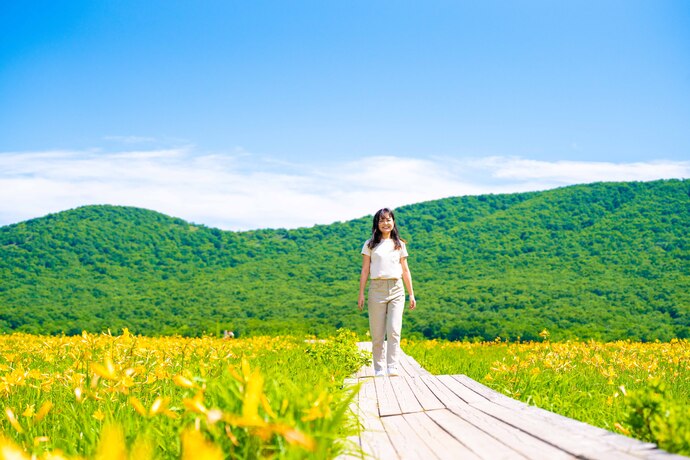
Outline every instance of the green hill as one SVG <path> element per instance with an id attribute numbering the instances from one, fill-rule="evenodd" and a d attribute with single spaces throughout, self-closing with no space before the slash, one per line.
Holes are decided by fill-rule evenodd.
<path id="1" fill-rule="evenodd" d="M 450 339 L 495 337 L 533 339 L 546 327 L 554 338 L 626 338 L 648 340 L 690 336 L 690 180 L 671 180 L 640 183 L 603 183 L 568 187 L 544 192 L 450 198 L 397 208 L 396 216 L 408 245 L 419 310 L 405 314 L 405 333 Z M 144 209 L 108 206 L 87 206 L 0 228 L 0 330 L 68 334 L 126 327 L 135 333 L 196 335 L 230 328 L 240 334 L 286 333 L 328 333 L 341 326 L 364 332 L 367 327 L 366 316 L 356 310 L 361 245 L 368 236 L 371 217 L 309 228 L 228 232 L 196 225 Z"/>

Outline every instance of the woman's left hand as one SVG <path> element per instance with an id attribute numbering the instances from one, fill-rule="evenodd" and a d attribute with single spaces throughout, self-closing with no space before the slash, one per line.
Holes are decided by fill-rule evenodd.
<path id="1" fill-rule="evenodd" d="M 416 307 L 416 300 L 414 296 L 413 295 L 409 297 L 409 306 L 410 310 L 414 310 Z"/>

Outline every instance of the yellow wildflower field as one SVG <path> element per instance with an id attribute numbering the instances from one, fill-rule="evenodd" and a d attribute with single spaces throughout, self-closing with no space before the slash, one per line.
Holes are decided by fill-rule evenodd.
<path id="1" fill-rule="evenodd" d="M 79 458 L 118 459 L 178 458 L 187 459 L 255 458 L 331 458 L 348 448 L 343 440 L 356 428 L 348 411 L 353 389 L 343 389 L 342 380 L 357 370 L 367 359 L 357 350 L 354 334 L 342 332 L 327 341 L 305 341 L 303 337 L 260 337 L 226 340 L 214 338 L 150 337 L 134 336 L 125 329 L 121 335 L 84 333 L 80 336 L 40 336 L 16 333 L 0 337 L 0 458 L 74 459 Z"/>

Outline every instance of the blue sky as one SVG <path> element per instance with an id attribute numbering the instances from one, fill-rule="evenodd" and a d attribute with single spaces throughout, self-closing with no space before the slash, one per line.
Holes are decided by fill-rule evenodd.
<path id="1" fill-rule="evenodd" d="M 146 207 L 204 224 L 233 230 L 262 227 L 296 227 L 359 217 L 380 208 L 463 194 L 516 192 L 603 180 L 642 180 L 690 176 L 690 5 L 688 1 L 403 1 L 101 1 L 4 1 L 0 7 L 0 226 L 84 204 L 107 203 Z"/>

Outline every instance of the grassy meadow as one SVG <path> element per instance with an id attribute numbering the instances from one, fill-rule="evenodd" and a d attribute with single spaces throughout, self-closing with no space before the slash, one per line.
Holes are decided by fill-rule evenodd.
<path id="1" fill-rule="evenodd" d="M 357 428 L 348 409 L 353 389 L 343 389 L 343 379 L 359 369 L 368 359 L 357 350 L 354 335 L 343 331 L 323 342 L 290 337 L 261 337 L 225 340 L 212 337 L 195 338 L 134 336 L 125 329 L 122 335 L 84 333 L 79 336 L 43 336 L 18 333 L 0 336 L 0 458 L 27 459 L 66 459 L 85 458 L 108 459 L 150 459 L 295 458 L 332 458 L 350 447 L 344 440 Z"/>
<path id="2" fill-rule="evenodd" d="M 357 423 L 348 410 L 354 388 L 343 388 L 343 380 L 369 360 L 356 348 L 356 334 L 343 331 L 326 340 L 306 340 L 302 337 L 259 337 L 225 340 L 208 336 L 200 338 L 134 336 L 125 329 L 121 335 L 84 333 L 78 336 L 0 335 L 0 458 L 33 459 L 128 459 L 331 458 L 353 448 L 345 439 L 356 431 Z M 669 451 L 690 455 L 690 341 L 678 340 L 663 343 L 575 341 L 551 342 L 545 330 L 543 342 L 454 342 L 430 340 L 403 340 L 403 348 L 433 374 L 465 374 L 507 395 L 585 422 L 652 442 Z"/>
<path id="3" fill-rule="evenodd" d="M 690 342 L 686 340 L 646 343 L 627 341 L 606 342 L 590 341 L 550 342 L 547 331 L 543 331 L 544 342 L 506 342 L 499 339 L 492 342 L 403 341 L 403 349 L 433 374 L 464 374 L 506 395 L 554 412 L 598 426 L 657 444 L 668 451 L 690 455 Z"/>

